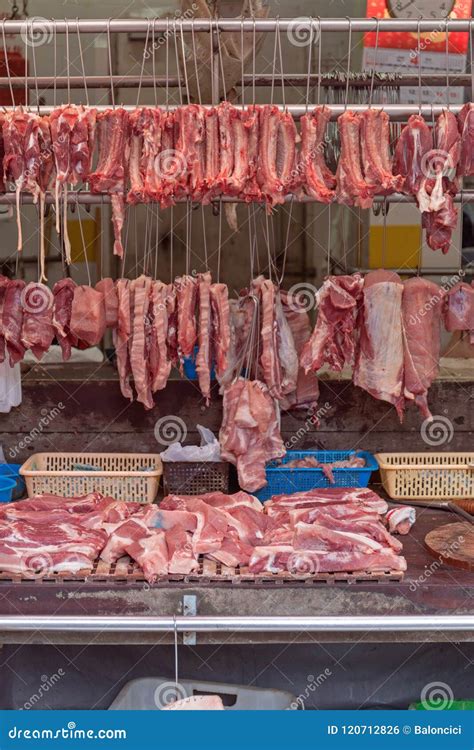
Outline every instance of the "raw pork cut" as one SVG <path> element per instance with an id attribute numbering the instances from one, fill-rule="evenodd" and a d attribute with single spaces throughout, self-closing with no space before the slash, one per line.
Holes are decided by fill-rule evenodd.
<path id="1" fill-rule="evenodd" d="M 292 190 L 298 174 L 295 169 L 296 141 L 297 132 L 294 120 L 288 112 L 283 112 L 273 105 L 265 105 L 260 108 L 260 120 L 259 163 L 257 173 L 257 178 L 263 199 L 267 202 L 269 209 L 277 204 L 284 203 L 285 195 Z"/>
<path id="2" fill-rule="evenodd" d="M 428 390 L 439 371 L 440 346 L 441 342 L 441 323 L 444 300 L 444 292 L 442 288 L 426 279 L 418 278 L 412 278 L 404 282 L 402 309 L 404 353 L 404 398 L 414 400 L 424 418 L 433 419 L 428 407 L 427 396 Z"/>
<path id="3" fill-rule="evenodd" d="M 74 336 L 87 347 L 97 346 L 101 341 L 105 331 L 105 311 L 102 294 L 91 287 L 85 286 L 76 286 L 72 303 L 71 316 L 69 326 L 71 334 Z"/>
<path id="4" fill-rule="evenodd" d="M 154 583 L 158 577 L 167 575 L 168 571 L 168 552 L 165 535 L 165 532 L 161 530 L 155 530 L 148 535 L 143 537 L 137 541 L 132 542 L 126 549 L 127 554 L 140 565 L 144 573 L 145 579 L 150 583 Z"/>
<path id="5" fill-rule="evenodd" d="M 25 350 L 31 350 L 36 358 L 40 359 L 51 345 L 55 335 L 52 318 L 53 312 L 53 296 L 49 288 L 40 283 L 30 282 L 23 291 L 21 300 L 23 309 L 23 316 L 21 340 Z"/>
<path id="6" fill-rule="evenodd" d="M 198 276 L 198 308 L 199 312 L 198 335 L 198 350 L 196 358 L 196 368 L 200 390 L 208 407 L 210 401 L 211 379 L 211 300 L 210 296 L 211 282 L 211 275 L 209 271 Z"/>
<path id="7" fill-rule="evenodd" d="M 25 348 L 21 340 L 23 317 L 22 297 L 25 289 L 25 282 L 22 280 L 10 280 L 6 288 L 3 304 L 2 325 L 2 331 L 9 357 L 9 361 L 11 366 L 19 362 L 23 359 L 25 352 Z"/>
<path id="8" fill-rule="evenodd" d="M 404 356 L 402 328 L 402 305 L 403 285 L 398 275 L 390 271 L 380 270 L 369 273 L 365 278 L 363 295 L 360 343 L 356 358 L 353 379 L 354 384 L 364 389 L 375 398 L 391 403 L 396 407 L 398 415 L 402 420 L 404 407 L 403 386 Z"/>
<path id="9" fill-rule="evenodd" d="M 470 285 L 464 282 L 460 282 L 453 287 L 447 294 L 447 300 L 445 312 L 445 324 L 446 328 L 449 332 L 460 331 L 470 331 L 471 343 L 474 343 L 474 285 Z"/>
<path id="10" fill-rule="evenodd" d="M 301 128 L 301 148 L 300 159 L 298 164 L 299 182 L 304 192 L 319 202 L 330 203 L 335 199 L 336 178 L 325 162 L 324 154 L 326 129 L 331 117 L 331 111 L 327 106 L 321 106 L 302 116 L 300 120 Z"/>
<path id="11" fill-rule="evenodd" d="M 63 361 L 67 361 L 70 357 L 72 347 L 77 345 L 78 341 L 76 336 L 71 333 L 70 326 L 74 294 L 76 286 L 75 282 L 71 278 L 66 278 L 56 282 L 53 288 L 53 294 L 54 298 L 52 323 L 55 330 L 55 334 L 62 351 Z"/>
<path id="12" fill-rule="evenodd" d="M 362 208 L 368 208 L 372 205 L 374 193 L 371 187 L 364 178 L 360 147 L 361 137 L 361 125 L 362 119 L 360 114 L 348 110 L 338 117 L 338 126 L 341 143 L 341 149 L 337 166 L 336 177 L 336 198 L 339 203 L 351 206 L 358 206 Z"/>
<path id="13" fill-rule="evenodd" d="M 420 189 L 422 181 L 425 176 L 425 156 L 433 147 L 433 140 L 431 130 L 424 120 L 420 115 L 411 115 L 406 125 L 402 130 L 395 149 L 394 164 L 394 173 L 404 176 L 403 193 L 410 195 L 416 195 Z"/>
<path id="14" fill-rule="evenodd" d="M 389 194 L 400 190 L 404 181 L 404 176 L 392 173 L 393 166 L 390 151 L 390 139 L 389 116 L 385 111 L 370 108 L 361 113 L 360 135 L 361 139 L 361 156 L 365 181 L 373 194 Z"/>
<path id="15" fill-rule="evenodd" d="M 105 278 L 96 283 L 95 290 L 103 295 L 103 301 L 105 312 L 105 317 L 106 327 L 113 329 L 117 327 L 118 313 L 118 298 L 116 286 L 112 278 Z"/>
<path id="16" fill-rule="evenodd" d="M 474 103 L 468 102 L 463 107 L 458 116 L 458 126 L 461 137 L 461 151 L 457 170 L 458 176 L 472 176 L 474 173 Z"/>
<path id="17" fill-rule="evenodd" d="M 345 365 L 353 364 L 356 345 L 356 326 L 364 279 L 359 273 L 352 276 L 331 276 L 326 279 L 321 289 L 317 291 L 318 314 L 316 325 L 310 339 L 303 348 L 300 360 L 302 366 L 306 372 L 317 371 L 326 363 L 335 371 L 341 371 Z"/>

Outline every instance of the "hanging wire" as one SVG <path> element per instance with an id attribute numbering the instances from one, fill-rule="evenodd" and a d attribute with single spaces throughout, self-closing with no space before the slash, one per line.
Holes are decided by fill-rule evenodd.
<path id="1" fill-rule="evenodd" d="M 221 74 L 222 82 L 223 96 L 225 99 L 227 90 L 226 87 L 225 75 L 224 68 L 222 50 L 221 45 L 220 30 L 217 21 L 216 22 L 217 42 L 219 62 Z M 219 100 L 220 98 L 220 86 L 217 94 Z"/>
<path id="2" fill-rule="evenodd" d="M 54 69 L 53 90 L 53 103 L 55 108 L 57 105 L 57 88 L 56 84 L 57 70 L 57 31 L 56 24 L 53 24 L 53 65 Z"/>
<path id="3" fill-rule="evenodd" d="M 327 277 L 331 274 L 332 267 L 331 258 L 331 244 L 332 236 L 331 238 L 332 228 L 331 205 L 330 203 L 328 206 L 328 239 L 327 262 Z"/>
<path id="4" fill-rule="evenodd" d="M 174 207 L 173 204 L 170 208 L 170 268 L 171 282 L 173 282 L 174 258 Z"/>
<path id="5" fill-rule="evenodd" d="M 29 101 L 28 92 L 27 78 L 28 72 L 28 25 L 26 31 L 24 38 L 24 94 L 26 107 L 28 108 Z"/>
<path id="6" fill-rule="evenodd" d="M 448 112 L 450 108 L 449 87 L 450 83 L 449 74 L 449 31 L 448 27 L 449 19 L 448 16 L 445 21 L 445 50 L 446 72 L 446 90 L 447 106 Z"/>
<path id="7" fill-rule="evenodd" d="M 420 29 L 421 19 L 419 17 L 417 27 L 417 33 L 418 55 L 418 95 L 419 113 L 421 116 L 422 94 L 422 90 L 421 61 L 421 33 Z"/>
<path id="8" fill-rule="evenodd" d="M 69 39 L 69 27 L 66 21 L 65 31 L 66 51 L 66 64 L 67 86 L 67 99 L 69 105 L 70 103 L 70 98 L 71 94 L 70 87 L 70 62 Z"/>
<path id="9" fill-rule="evenodd" d="M 346 76 L 346 86 L 345 95 L 344 110 L 348 109 L 347 108 L 349 92 L 350 71 L 351 61 L 351 54 L 352 46 L 351 48 L 352 30 L 352 18 L 346 17 L 349 22 L 348 48 L 348 58 Z"/>
<path id="10" fill-rule="evenodd" d="M 112 53 L 111 50 L 111 39 L 110 26 L 111 20 L 109 17 L 107 28 L 107 35 L 108 57 L 109 70 L 110 82 L 110 87 L 111 101 L 113 109 L 115 109 L 115 95 L 113 79 Z"/>
<path id="11" fill-rule="evenodd" d="M 220 281 L 221 253 L 222 247 L 222 196 L 220 199 L 219 217 L 218 236 L 218 247 L 217 270 L 217 283 L 221 282 Z"/>
<path id="12" fill-rule="evenodd" d="M 155 209 L 156 213 L 156 224 L 155 247 L 154 271 L 154 279 L 157 280 L 158 271 L 158 267 L 159 245 L 159 220 L 160 222 L 159 206 L 157 205 Z"/>
<path id="13" fill-rule="evenodd" d="M 242 15 L 241 22 L 240 45 L 241 67 L 241 101 L 243 108 L 245 105 L 245 79 L 244 56 L 244 20 Z"/>
<path id="14" fill-rule="evenodd" d="M 374 56 L 374 61 L 372 70 L 370 87 L 369 100 L 368 105 L 370 109 L 372 107 L 374 84 L 378 48 L 379 36 L 379 24 L 380 20 L 377 16 L 376 21 L 376 34 Z"/>
<path id="15" fill-rule="evenodd" d="M 280 18 L 278 15 L 277 20 L 277 35 L 279 51 L 279 59 L 281 78 L 281 94 L 283 107 L 286 109 L 285 88 L 285 81 L 283 65 L 283 60 L 281 40 Z"/>
<path id="16" fill-rule="evenodd" d="M 154 16 L 152 27 L 152 70 L 153 82 L 154 102 L 157 107 L 157 96 L 156 75 L 156 67 L 155 54 L 156 50 L 155 39 L 155 27 L 156 19 Z"/>
<path id="17" fill-rule="evenodd" d="M 471 19 L 469 26 L 469 35 L 470 57 L 470 61 L 471 83 L 471 102 L 474 102 L 474 78 L 473 55 L 473 37 L 472 32 L 473 26 L 473 22 Z"/>
<path id="18" fill-rule="evenodd" d="M 283 257 L 282 266 L 282 270 L 280 278 L 278 283 L 281 288 L 281 286 L 284 278 L 286 267 L 287 254 L 289 245 L 289 240 L 291 224 L 293 206 L 294 202 L 294 195 L 292 195 L 291 198 L 286 231 L 285 243 Z"/>
<path id="19" fill-rule="evenodd" d="M 321 81 L 322 71 L 321 73 L 322 65 L 322 30 L 321 19 L 318 15 L 318 31 L 319 35 L 318 48 L 318 73 L 317 96 L 317 101 L 318 107 L 320 104 L 321 85 Z"/>
<path id="20" fill-rule="evenodd" d="M 207 235 L 206 229 L 205 214 L 204 207 L 201 203 L 201 212 L 202 220 L 203 236 L 204 254 L 205 266 L 205 270 L 209 270 L 208 263 Z"/>
<path id="21" fill-rule="evenodd" d="M 175 53 L 176 67 L 178 75 L 178 85 L 180 104 L 183 105 L 183 97 L 181 80 L 179 60 L 178 42 L 177 33 L 176 19 L 173 19 L 173 29 L 174 41 Z"/>
<path id="22" fill-rule="evenodd" d="M 252 69 L 253 73 L 252 80 L 252 97 L 254 106 L 256 102 L 256 20 L 253 14 L 253 56 Z"/>
<path id="23" fill-rule="evenodd" d="M 91 286 L 91 278 L 88 260 L 87 255 L 87 251 L 80 212 L 80 207 L 78 198 L 80 191 L 79 189 L 75 195 L 77 210 L 77 215 L 79 223 L 80 233 L 86 267 L 87 274 L 89 286 Z"/>
<path id="24" fill-rule="evenodd" d="M 202 104 L 201 91 L 200 85 L 199 74 L 197 59 L 197 52 L 195 38 L 194 25 L 192 25 L 192 43 L 193 55 L 195 71 L 196 84 L 199 104 Z"/>
<path id="25" fill-rule="evenodd" d="M 137 90 L 137 94 L 136 107 L 140 106 L 139 105 L 139 101 L 140 97 L 145 66 L 146 55 L 148 50 L 148 44 L 150 32 L 150 19 L 147 19 L 147 29 L 143 51 L 141 68 L 140 73 L 139 82 Z"/>
<path id="26" fill-rule="evenodd" d="M 77 32 L 77 36 L 79 52 L 82 72 L 83 82 L 87 106 L 89 106 L 89 98 L 87 84 L 87 79 L 85 69 L 82 46 L 81 41 L 79 23 L 79 18 L 76 18 Z"/>
<path id="27" fill-rule="evenodd" d="M 275 31 L 273 55 L 272 69 L 271 74 L 272 78 L 271 85 L 271 92 L 270 101 L 273 106 L 274 100 L 275 78 L 276 67 L 277 45 L 277 40 L 278 36 L 276 28 Z"/>
<path id="28" fill-rule="evenodd" d="M 305 105 L 305 109 L 306 115 L 308 112 L 309 104 L 310 88 L 310 84 L 312 65 L 313 34 L 314 31 L 313 26 L 312 19 L 311 17 L 310 34 L 310 39 L 308 57 L 307 73 L 306 94 Z"/>
<path id="29" fill-rule="evenodd" d="M 5 59 L 5 64 L 8 80 L 11 98 L 13 108 L 15 105 L 15 101 L 10 71 L 9 61 L 8 56 L 8 51 L 6 43 L 5 28 L 5 17 L 2 21 L 2 32 L 3 44 Z"/>
<path id="30" fill-rule="evenodd" d="M 165 87 L 166 111 L 167 113 L 169 110 L 169 34 L 170 36 L 169 27 L 169 18 L 167 18 L 166 44 L 165 47 L 165 76 L 166 80 Z"/>
<path id="31" fill-rule="evenodd" d="M 188 76 L 186 56 L 185 49 L 184 37 L 183 26 L 183 21 L 181 17 L 180 22 L 181 49 L 183 61 L 183 68 L 185 81 L 187 102 L 191 101 L 190 100 L 190 90 Z M 179 68 L 178 73 L 179 75 Z"/>
<path id="32" fill-rule="evenodd" d="M 33 27 L 33 22 L 34 21 L 30 20 L 30 36 L 32 43 L 32 51 L 33 69 L 35 80 L 35 85 L 36 103 L 38 116 L 40 113 L 40 102 L 38 82 L 36 60 L 36 51 L 35 53 L 36 45 L 32 42 L 34 41 L 33 34 L 34 34 Z"/>
<path id="33" fill-rule="evenodd" d="M 383 215 L 383 232 L 382 255 L 382 268 L 384 269 L 386 266 L 386 261 L 387 239 L 387 215 L 388 211 L 387 206 L 387 199 L 385 195 L 383 202 L 383 207 L 382 211 Z"/>

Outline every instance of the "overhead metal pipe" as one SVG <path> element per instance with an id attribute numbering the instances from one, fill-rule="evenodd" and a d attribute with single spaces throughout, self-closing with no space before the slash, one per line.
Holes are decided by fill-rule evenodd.
<path id="1" fill-rule="evenodd" d="M 474 631 L 474 616 L 460 615 L 354 616 L 200 616 L 193 617 L 183 616 L 170 617 L 134 616 L 15 616 L 0 616 L 0 631 L 9 632 L 31 631 L 54 632 L 60 631 L 75 632 L 165 632 L 173 631 L 184 632 L 188 631 L 205 633 L 218 632 L 242 632 L 246 633 L 269 632 L 330 632 L 334 633 L 355 632 L 425 632 L 442 631 L 447 632 Z"/>
<path id="2" fill-rule="evenodd" d="M 105 33 L 109 30 L 113 33 L 145 33 L 152 25 L 155 35 L 171 31 L 175 27 L 186 32 L 208 32 L 212 30 L 246 32 L 272 32 L 276 30 L 301 32 L 312 27 L 315 32 L 345 32 L 350 29 L 354 32 L 367 32 L 379 30 L 379 32 L 414 32 L 418 33 L 450 31 L 469 31 L 473 23 L 472 19 L 409 19 L 313 18 L 308 17 L 288 18 L 248 19 L 229 18 L 207 19 L 197 18 L 189 19 L 182 17 L 175 19 L 134 18 L 106 19 L 47 19 L 43 17 L 33 17 L 26 20 L 17 19 L 5 21 L 5 34 L 21 34 L 26 38 L 33 33 L 76 33 Z"/>

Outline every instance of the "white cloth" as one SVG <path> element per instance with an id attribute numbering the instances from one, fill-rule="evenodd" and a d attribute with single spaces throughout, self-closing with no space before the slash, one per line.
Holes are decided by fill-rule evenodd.
<path id="1" fill-rule="evenodd" d="M 0 413 L 9 413 L 11 409 L 20 405 L 22 400 L 21 379 L 21 372 L 19 363 L 11 367 L 7 359 L 3 363 L 0 363 Z"/>

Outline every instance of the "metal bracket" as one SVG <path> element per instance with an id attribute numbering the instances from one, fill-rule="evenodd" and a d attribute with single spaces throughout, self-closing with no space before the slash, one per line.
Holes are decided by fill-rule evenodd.
<path id="1" fill-rule="evenodd" d="M 183 597 L 182 608 L 183 616 L 195 617 L 197 614 L 197 595 L 184 595 Z M 192 646 L 196 645 L 197 639 L 195 631 L 184 631 L 183 634 L 183 644 Z"/>

